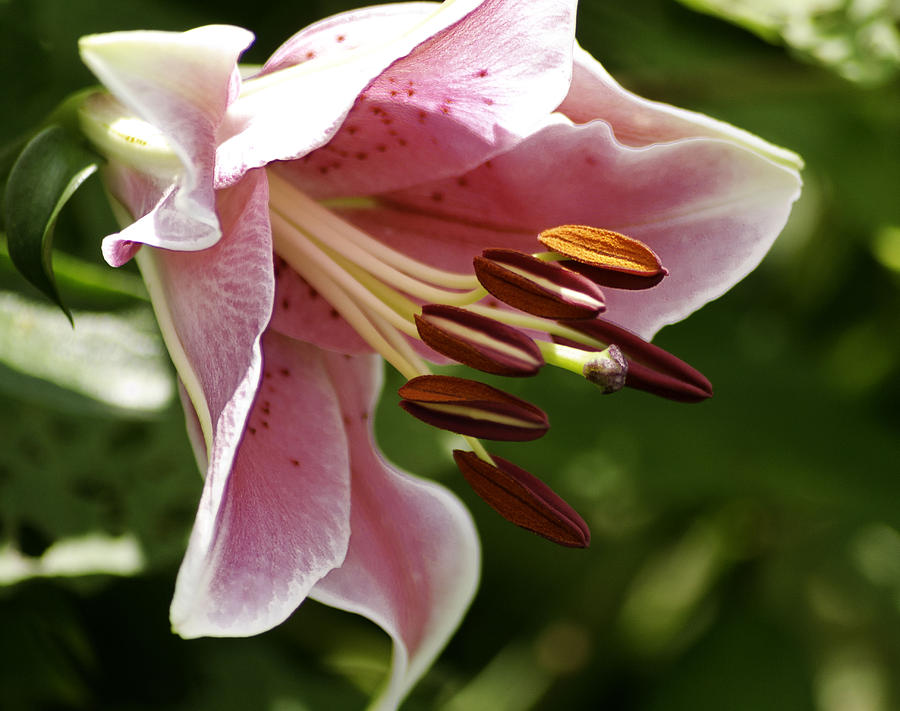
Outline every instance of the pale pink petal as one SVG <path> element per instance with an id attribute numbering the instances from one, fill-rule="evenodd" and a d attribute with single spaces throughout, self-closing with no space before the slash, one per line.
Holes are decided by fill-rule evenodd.
<path id="1" fill-rule="evenodd" d="M 103 168 L 104 182 L 110 194 L 128 214 L 122 216 L 124 222 L 127 217 L 134 221 L 124 230 L 134 235 L 134 240 L 122 236 L 122 232 L 109 235 L 103 239 L 101 250 L 105 259 L 111 266 L 116 267 L 123 265 L 133 257 L 142 244 L 146 243 L 158 247 L 153 228 L 156 208 L 173 188 L 168 182 L 140 172 L 116 162 L 111 162 Z M 142 224 L 134 226 L 138 221 Z"/>
<path id="2" fill-rule="evenodd" d="M 300 30 L 283 43 L 271 56 L 259 74 L 264 75 L 315 59 L 326 59 L 330 62 L 341 61 L 356 50 L 375 45 L 408 32 L 434 12 L 439 4 L 435 2 L 405 2 L 365 7 L 337 14 L 319 21 Z"/>
<path id="3" fill-rule="evenodd" d="M 328 57 L 315 58 L 293 66 L 281 66 L 277 71 L 252 78 L 244 83 L 239 97 L 231 106 L 219 133 L 220 143 L 216 158 L 217 186 L 226 186 L 239 179 L 247 170 L 278 160 L 290 160 L 304 155 L 328 142 L 340 126 L 358 96 L 373 79 L 398 58 L 405 55 L 424 40 L 468 14 L 478 4 L 476 0 L 457 0 L 440 6 L 411 29 L 402 19 L 394 34 L 370 37 L 360 42 L 361 46 L 334 61 Z M 401 18 L 409 15 L 400 9 Z"/>
<path id="4" fill-rule="evenodd" d="M 391 65 L 367 87 L 330 143 L 299 161 L 280 167 L 301 188 L 318 197 L 367 194 L 394 190 L 428 180 L 459 174 L 514 146 L 549 114 L 565 96 L 571 78 L 575 3 L 563 0 L 523 3 L 519 0 L 487 0 L 465 17 L 431 37 Z M 351 20 L 347 29 L 350 37 L 356 28 Z M 341 25 L 330 31 L 344 32 Z"/>
<path id="5" fill-rule="evenodd" d="M 171 611 L 172 628 L 184 637 L 211 636 L 248 636 L 270 629 L 288 617 L 305 598 L 314 584 L 344 560 L 350 535 L 350 480 L 348 447 L 337 399 L 317 348 L 268 332 L 263 339 L 264 359 L 263 378 L 230 471 L 209 471 L 191 540 L 177 580 Z M 220 494 L 212 477 L 228 477 Z"/>
<path id="6" fill-rule="evenodd" d="M 560 119 L 532 136 L 515 149 L 460 178 L 443 181 L 386 196 L 396 210 L 376 218 L 391 229 L 381 229 L 381 237 L 402 250 L 459 269 L 473 254 L 475 244 L 491 245 L 491 235 L 476 230 L 495 231 L 498 245 L 541 251 L 534 238 L 539 231 L 560 224 L 587 224 L 616 230 L 646 242 L 656 251 L 671 274 L 658 287 L 645 291 L 604 290 L 607 296 L 607 317 L 649 338 L 662 326 L 680 320 L 705 303 L 721 295 L 757 265 L 783 227 L 801 186 L 797 171 L 768 159 L 739 144 L 716 138 L 694 138 L 636 148 L 620 145 L 604 121 L 574 126 Z M 480 226 L 472 231 L 473 239 L 459 240 L 460 224 Z"/>
<path id="7" fill-rule="evenodd" d="M 276 282 L 275 303 L 270 328 L 292 338 L 314 344 L 326 350 L 354 354 L 369 353 L 373 350 L 338 313 L 327 300 L 316 291 L 280 258 L 276 257 L 275 268 Z"/>
<path id="8" fill-rule="evenodd" d="M 220 236 L 214 207 L 213 182 L 217 131 L 235 88 L 237 57 L 252 42 L 253 34 L 240 28 L 228 26 L 208 26 L 182 33 L 150 31 L 118 32 L 85 37 L 79 42 L 82 59 L 120 103 L 161 132 L 180 159 L 183 167 L 182 175 L 172 177 L 178 187 L 156 208 L 151 221 L 121 233 L 118 239 L 139 242 L 149 238 L 154 245 L 170 249 L 195 250 L 212 246 Z"/>
<path id="9" fill-rule="evenodd" d="M 394 640 L 392 673 L 373 709 L 395 709 L 410 688 L 431 664 L 458 625 L 475 592 L 480 570 L 479 542 L 470 516 L 460 500 L 436 483 L 417 479 L 390 466 L 378 453 L 373 442 L 370 417 L 380 384 L 381 361 L 369 356 L 351 357 L 330 354 L 326 358 L 327 369 L 338 393 L 350 444 L 352 477 L 351 540 L 345 564 L 325 577 L 313 590 L 311 597 L 327 604 L 364 615 L 381 626 Z"/>
<path id="10" fill-rule="evenodd" d="M 775 161 L 794 168 L 802 168 L 802 159 L 792 152 L 773 145 L 750 133 L 705 115 L 642 98 L 622 88 L 589 53 L 578 47 L 575 53 L 575 67 L 569 94 L 558 110 L 577 123 L 585 123 L 598 119 L 609 123 L 618 141 L 629 146 L 636 147 L 694 137 L 720 138 L 741 144 Z"/>
<path id="11" fill-rule="evenodd" d="M 223 229 L 223 239 L 213 247 L 199 252 L 178 252 L 156 249 L 141 250 L 139 263 L 150 293 L 169 351 L 202 421 L 208 417 L 209 427 L 218 427 L 219 417 L 233 401 L 234 394 L 248 383 L 254 389 L 259 376 L 259 338 L 271 315 L 274 286 L 271 251 L 272 247 L 268 213 L 268 192 L 264 171 L 254 171 L 235 187 L 217 193 L 217 206 Z M 239 433 L 253 396 L 251 392 L 235 424 Z"/>

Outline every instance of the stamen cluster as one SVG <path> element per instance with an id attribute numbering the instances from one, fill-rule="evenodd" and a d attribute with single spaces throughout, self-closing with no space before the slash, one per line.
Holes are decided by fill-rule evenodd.
<path id="1" fill-rule="evenodd" d="M 543 437 L 550 425 L 546 414 L 536 406 L 496 388 L 471 379 L 433 374 L 412 343 L 417 340 L 456 362 L 490 374 L 518 377 L 534 376 L 547 364 L 578 373 L 607 394 L 628 386 L 682 402 L 697 402 L 712 395 L 711 384 L 702 374 L 665 351 L 599 316 L 607 309 L 602 287 L 641 289 L 654 287 L 668 274 L 655 253 L 643 243 L 615 232 L 587 226 L 566 225 L 545 230 L 536 239 L 549 250 L 531 254 L 509 249 L 488 249 L 474 259 L 471 275 L 449 272 L 421 263 L 371 237 L 302 193 L 270 168 L 270 214 L 276 253 L 316 290 L 377 351 L 409 380 L 399 391 L 401 408 L 428 424 L 463 435 L 471 451 L 454 450 L 455 463 L 475 491 L 507 520 L 564 546 L 586 547 L 591 535 L 583 519 L 541 480 L 507 460 L 488 454 L 480 440 L 527 441 Z M 497 301 L 484 301 L 490 293 Z"/>

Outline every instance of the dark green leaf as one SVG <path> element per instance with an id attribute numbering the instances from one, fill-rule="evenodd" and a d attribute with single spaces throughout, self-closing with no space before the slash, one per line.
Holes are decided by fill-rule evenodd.
<path id="1" fill-rule="evenodd" d="M 97 169 L 99 158 L 85 147 L 78 136 L 57 125 L 52 125 L 41 131 L 29 142 L 12 167 L 5 190 L 3 205 L 10 257 L 22 275 L 59 306 L 71 320 L 71 315 L 60 299 L 53 275 L 51 262 L 52 236 L 54 224 L 61 208 L 85 179 Z"/>

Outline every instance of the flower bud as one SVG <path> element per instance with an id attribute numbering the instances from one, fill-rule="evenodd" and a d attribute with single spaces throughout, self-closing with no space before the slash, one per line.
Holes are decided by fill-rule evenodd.
<path id="1" fill-rule="evenodd" d="M 540 350 L 533 340 L 517 329 L 494 320 L 457 307 L 439 304 L 428 304 L 422 307 L 422 314 L 414 316 L 420 338 L 434 350 L 456 361 L 487 373 L 510 376 L 533 376 L 545 362 Z"/>
<path id="2" fill-rule="evenodd" d="M 437 375 L 425 375 L 412 379 L 398 390 L 402 400 L 399 405 L 410 414 L 431 425 L 461 434 L 480 438 L 509 441 L 528 441 L 538 439 L 547 432 L 549 425 L 546 414 L 534 405 L 486 384 L 458 377 Z"/>
<path id="3" fill-rule="evenodd" d="M 562 546 L 585 548 L 590 544 L 590 532 L 588 526 L 577 512 L 542 481 L 533 475 L 504 459 L 494 456 L 495 466 L 481 459 L 473 452 L 454 450 L 453 455 L 458 468 L 476 493 L 502 516 L 511 522 Z"/>
<path id="4" fill-rule="evenodd" d="M 505 303 L 525 312 L 538 316 L 557 319 L 577 319 L 592 318 L 605 309 L 603 293 L 591 280 L 555 263 L 543 261 L 525 253 L 509 249 L 489 249 L 474 258 L 475 274 L 482 285 L 493 295 Z"/>

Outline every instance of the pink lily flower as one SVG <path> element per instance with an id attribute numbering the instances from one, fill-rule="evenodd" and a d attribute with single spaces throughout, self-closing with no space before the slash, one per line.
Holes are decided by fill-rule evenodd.
<path id="1" fill-rule="evenodd" d="M 182 385 L 188 428 L 206 482 L 171 608 L 172 627 L 184 637 L 253 635 L 281 623 L 307 597 L 367 616 L 394 638 L 393 670 L 375 706 L 394 709 L 446 643 L 473 597 L 479 574 L 479 547 L 472 521 L 462 504 L 442 486 L 402 473 L 383 459 L 373 440 L 370 417 L 380 386 L 381 355 L 410 379 L 429 373 L 422 356 L 440 359 L 420 341 L 415 319 L 422 303 L 462 307 L 527 330 L 577 340 L 580 332 L 493 306 L 473 273 L 472 259 L 490 247 L 535 252 L 537 233 L 560 224 L 597 225 L 636 237 L 659 257 L 669 275 L 652 289 L 603 288 L 608 319 L 645 339 L 720 295 L 757 265 L 783 226 L 800 188 L 797 157 L 733 127 L 693 113 L 642 100 L 619 87 L 574 40 L 575 0 L 452 0 L 371 7 L 327 19 L 297 33 L 254 75 L 243 80 L 236 61 L 253 37 L 240 27 L 210 26 L 184 33 L 127 32 L 85 37 L 81 56 L 107 89 L 89 98 L 82 110 L 83 132 L 109 159 L 104 176 L 124 228 L 104 240 L 103 253 L 114 267 L 136 256 Z M 446 412 L 490 419 L 494 431 L 546 426 L 532 406 L 524 426 L 517 425 L 518 401 L 467 387 L 472 397 L 418 405 L 440 420 Z M 584 530 L 567 508 L 560 542 L 579 546 Z M 538 349 L 549 364 L 562 350 L 548 340 Z M 469 443 L 482 462 L 491 460 L 476 439 Z M 542 515 L 563 510 L 548 497 Z"/>

